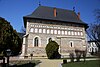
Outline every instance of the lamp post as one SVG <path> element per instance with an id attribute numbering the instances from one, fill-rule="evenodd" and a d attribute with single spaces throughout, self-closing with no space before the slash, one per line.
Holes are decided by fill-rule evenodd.
<path id="1" fill-rule="evenodd" d="M 6 50 L 7 62 L 7 67 L 9 67 L 9 58 L 11 54 L 11 50 L 9 49 Z"/>
<path id="2" fill-rule="evenodd" d="M 31 62 L 32 60 L 33 54 L 31 52 L 30 57 L 31 55 Z"/>

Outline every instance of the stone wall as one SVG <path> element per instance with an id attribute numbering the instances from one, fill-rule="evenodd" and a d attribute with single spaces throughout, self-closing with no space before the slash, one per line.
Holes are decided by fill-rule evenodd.
<path id="1" fill-rule="evenodd" d="M 45 48 L 48 42 L 48 39 L 51 38 L 52 38 L 52 40 L 56 41 L 58 44 L 60 48 L 59 47 L 59 51 L 61 54 L 65 54 L 70 53 L 70 52 L 75 50 L 76 49 L 80 49 L 85 50 L 86 48 L 86 39 L 84 26 L 76 25 L 72 24 L 74 25 L 69 24 L 68 26 L 65 22 L 65 26 L 64 24 L 62 25 L 48 24 L 40 23 L 32 22 L 33 21 L 29 22 L 28 21 L 26 29 L 27 33 L 25 34 L 29 34 L 27 38 L 27 42 L 26 46 L 27 44 L 27 50 L 26 48 L 27 52 L 27 53 L 29 56 L 32 52 L 34 55 L 35 56 L 44 56 L 44 55 L 46 56 L 45 52 Z M 35 47 L 34 44 L 34 38 L 37 37 L 38 37 L 39 40 L 38 43 L 39 44 L 38 47 Z"/>

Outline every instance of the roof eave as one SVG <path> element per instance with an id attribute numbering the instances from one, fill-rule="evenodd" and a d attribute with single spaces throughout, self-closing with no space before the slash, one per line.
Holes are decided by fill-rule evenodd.
<path id="1" fill-rule="evenodd" d="M 46 20 L 54 21 L 61 22 L 69 22 L 71 21 L 64 21 L 60 20 L 48 19 L 39 18 L 31 17 L 24 16 L 23 18 L 24 20 L 24 27 L 26 28 L 27 19 L 33 19 Z M 77 24 L 81 24 L 85 26 L 85 30 L 86 29 L 90 26 L 87 25 L 89 24 L 83 23 L 71 22 L 71 23 Z"/>

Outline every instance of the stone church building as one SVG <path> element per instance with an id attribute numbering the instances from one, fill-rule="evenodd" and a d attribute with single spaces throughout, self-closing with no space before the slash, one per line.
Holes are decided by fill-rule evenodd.
<path id="1" fill-rule="evenodd" d="M 52 40 L 57 42 L 59 46 L 59 52 L 62 56 L 66 56 L 67 55 L 71 52 L 74 52 L 76 50 L 80 50 L 85 51 L 86 49 L 87 42 L 86 39 L 86 33 L 85 31 L 87 27 L 88 27 L 86 23 L 83 22 L 80 18 L 80 13 L 76 14 L 74 10 L 61 9 L 59 8 L 43 6 L 39 6 L 34 12 L 29 15 L 23 17 L 24 23 L 24 25 L 26 29 L 26 35 L 24 35 L 23 42 L 22 55 L 26 56 L 24 55 L 30 56 L 30 54 L 33 54 L 33 56 L 46 56 L 46 53 L 45 48 L 49 41 Z"/>

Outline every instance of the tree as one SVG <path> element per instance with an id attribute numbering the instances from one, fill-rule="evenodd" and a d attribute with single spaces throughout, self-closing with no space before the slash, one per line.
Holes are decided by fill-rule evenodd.
<path id="1" fill-rule="evenodd" d="M 100 9 L 97 9 L 94 11 L 95 13 L 94 12 L 96 19 L 95 23 L 92 23 L 89 27 L 87 31 L 88 37 L 89 35 L 90 40 L 95 41 L 96 44 L 99 49 L 100 52 Z"/>
<path id="2" fill-rule="evenodd" d="M 72 63 L 73 61 L 74 63 L 74 53 L 70 53 L 70 55 L 69 55 Z"/>
<path id="3" fill-rule="evenodd" d="M 100 22 L 100 9 L 95 9 L 94 12 L 94 14 L 96 18 L 96 22 Z"/>
<path id="4" fill-rule="evenodd" d="M 0 17 L 0 53 L 4 52 L 3 53 L 5 56 L 5 52 L 7 49 L 11 49 L 13 55 L 18 55 L 21 50 L 22 42 L 21 38 L 19 36 L 16 31 L 16 30 L 13 29 L 13 28 L 8 21 L 7 21 L 3 18 Z"/>
<path id="5" fill-rule="evenodd" d="M 58 51 L 59 47 L 59 45 L 54 41 L 50 41 L 47 45 L 45 49 L 46 51 L 47 57 L 50 59 L 60 58 L 60 55 Z"/>
<path id="6" fill-rule="evenodd" d="M 76 56 L 76 61 L 79 62 L 82 54 L 83 53 L 79 50 L 75 50 Z"/>

